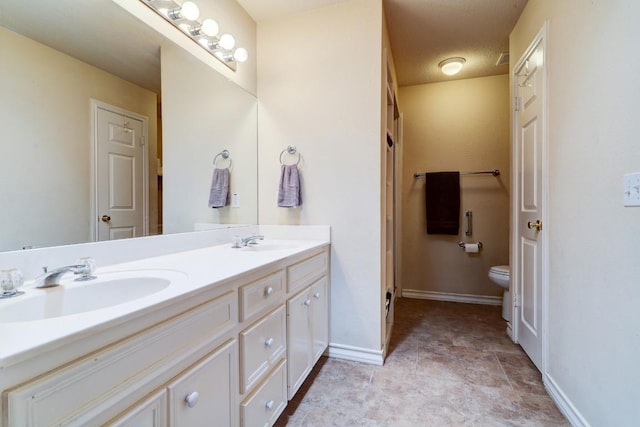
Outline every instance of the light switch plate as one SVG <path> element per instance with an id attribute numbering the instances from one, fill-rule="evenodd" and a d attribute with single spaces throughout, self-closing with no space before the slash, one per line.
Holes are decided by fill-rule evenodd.
<path id="1" fill-rule="evenodd" d="M 231 202 L 231 207 L 238 208 L 236 207 L 240 207 L 240 195 L 237 193 L 232 193 Z"/>
<path id="2" fill-rule="evenodd" d="M 638 173 L 630 173 L 624 175 L 624 206 L 640 206 L 640 172 Z"/>

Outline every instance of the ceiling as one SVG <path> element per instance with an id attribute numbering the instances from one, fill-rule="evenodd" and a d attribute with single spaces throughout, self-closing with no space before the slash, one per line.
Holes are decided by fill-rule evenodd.
<path id="1" fill-rule="evenodd" d="M 500 53 L 508 50 L 508 36 L 528 0 L 383 0 L 399 85 L 412 85 L 508 73 L 508 65 L 496 66 Z M 159 48 L 163 37 L 143 24 L 109 0 L 59 0 L 48 2 L 46 12 L 25 0 L 0 0 L 0 25 L 41 42 L 155 92 L 160 91 L 160 71 Z M 276 18 L 351 0 L 237 0 L 257 22 Z M 467 61 L 462 71 L 454 77 L 445 76 L 439 71 L 438 62 L 453 56 L 463 56 Z M 110 31 L 115 21 L 119 32 Z"/>
<path id="2" fill-rule="evenodd" d="M 383 0 L 390 39 L 399 85 L 412 85 L 509 73 L 507 65 L 495 66 L 501 53 L 508 51 L 508 37 L 528 0 Z M 238 0 L 248 13 L 258 22 L 349 0 Z M 446 76 L 440 72 L 438 65 L 442 60 L 456 56 L 465 57 L 466 63 L 462 71 L 454 77 Z"/>

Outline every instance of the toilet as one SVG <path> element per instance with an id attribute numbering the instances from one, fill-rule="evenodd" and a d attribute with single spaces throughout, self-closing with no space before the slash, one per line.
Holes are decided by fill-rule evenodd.
<path id="1" fill-rule="evenodd" d="M 511 322 L 512 312 L 512 306 L 509 288 L 510 280 L 510 270 L 508 265 L 500 265 L 491 267 L 488 274 L 490 280 L 505 289 L 503 295 L 502 316 L 507 322 Z"/>

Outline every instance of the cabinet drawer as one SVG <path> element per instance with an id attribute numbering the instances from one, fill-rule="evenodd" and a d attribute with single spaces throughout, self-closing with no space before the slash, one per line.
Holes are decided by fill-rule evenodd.
<path id="1" fill-rule="evenodd" d="M 176 370 L 180 370 L 192 363 L 194 358 L 200 358 L 196 354 L 206 348 L 211 342 L 230 330 L 236 324 L 235 292 L 229 292 L 213 300 L 146 331 L 83 358 L 60 369 L 4 393 L 4 407 L 8 409 L 8 424 L 14 426 L 81 425 L 98 425 L 113 417 L 130 406 L 130 402 L 139 400 L 175 375 Z"/>
<path id="2" fill-rule="evenodd" d="M 165 389 L 162 389 L 134 407 L 119 416 L 114 420 L 106 424 L 107 427 L 166 427 L 167 423 L 166 417 L 167 407 L 167 394 Z"/>
<path id="3" fill-rule="evenodd" d="M 237 368 L 236 340 L 232 340 L 182 374 L 167 386 L 169 403 L 168 408 L 169 422 L 167 427 L 196 426 L 207 426 L 211 425 L 228 426 L 236 425 L 237 401 L 236 395 L 237 391 L 235 372 Z"/>
<path id="4" fill-rule="evenodd" d="M 240 405 L 241 419 L 241 425 L 246 427 L 263 426 L 272 426 L 275 422 L 286 406 L 287 402 L 286 391 L 286 362 L 283 360 L 265 382 Z"/>
<path id="5" fill-rule="evenodd" d="M 328 255 L 326 251 L 319 254 L 293 265 L 287 268 L 288 293 L 294 293 L 302 289 L 323 275 L 326 274 L 328 266 Z"/>
<path id="6" fill-rule="evenodd" d="M 263 310 L 276 305 L 283 297 L 285 293 L 285 275 L 283 269 L 277 272 L 257 280 L 247 285 L 243 286 L 239 289 L 240 307 L 240 321 L 247 319 Z"/>
<path id="7" fill-rule="evenodd" d="M 240 384 L 241 394 L 249 390 L 268 373 L 271 368 L 276 365 L 281 358 L 285 357 L 286 347 L 286 312 L 284 305 L 263 318 L 249 328 L 240 333 Z"/>

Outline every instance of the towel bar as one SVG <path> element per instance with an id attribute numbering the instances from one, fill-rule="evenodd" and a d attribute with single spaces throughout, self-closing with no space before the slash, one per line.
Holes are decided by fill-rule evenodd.
<path id="1" fill-rule="evenodd" d="M 461 177 L 462 176 L 467 175 L 479 175 L 490 174 L 494 176 L 499 176 L 500 174 L 500 170 L 498 169 L 493 169 L 495 170 L 487 171 L 482 171 L 464 172 L 460 172 Z M 414 173 L 414 178 L 417 179 L 426 175 L 425 173 L 416 173 L 418 172 Z"/>

